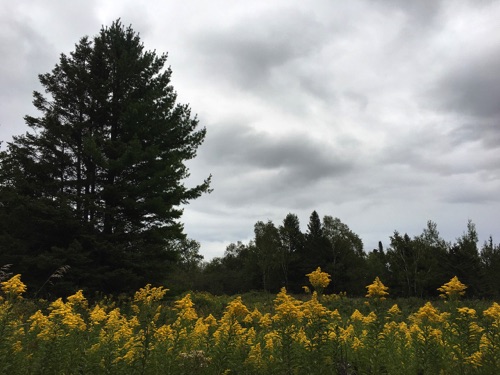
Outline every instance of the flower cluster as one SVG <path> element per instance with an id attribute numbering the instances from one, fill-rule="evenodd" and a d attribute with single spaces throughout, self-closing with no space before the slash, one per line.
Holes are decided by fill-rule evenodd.
<path id="1" fill-rule="evenodd" d="M 25 284 L 21 280 L 21 275 L 17 274 L 6 281 L 0 283 L 3 293 L 9 298 L 22 298 L 21 296 L 27 289 Z"/>
<path id="2" fill-rule="evenodd" d="M 321 291 L 329 285 L 331 281 L 330 275 L 326 272 L 322 272 L 320 267 L 319 266 L 316 270 L 306 275 L 309 279 L 310 284 L 314 287 L 315 290 L 320 291 Z"/>
<path id="3" fill-rule="evenodd" d="M 436 289 L 441 292 L 440 297 L 451 300 L 457 300 L 465 294 L 465 290 L 467 286 L 460 282 L 457 276 L 455 276 L 447 283 Z"/>
<path id="4" fill-rule="evenodd" d="M 385 286 L 379 278 L 378 275 L 373 282 L 373 283 L 367 286 L 367 293 L 366 297 L 376 299 L 384 300 L 389 293 L 387 291 L 389 288 Z"/>

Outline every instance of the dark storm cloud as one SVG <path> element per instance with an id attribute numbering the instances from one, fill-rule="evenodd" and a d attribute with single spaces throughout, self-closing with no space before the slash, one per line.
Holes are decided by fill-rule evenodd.
<path id="1" fill-rule="evenodd" d="M 357 159 L 341 152 L 341 146 L 315 138 L 304 132 L 283 135 L 256 130 L 244 124 L 230 127 L 226 126 L 209 127 L 207 138 L 199 153 L 199 160 L 193 164 L 192 175 L 200 175 L 201 171 L 209 170 L 213 175 L 213 185 L 214 191 L 207 201 L 217 202 L 215 206 L 228 206 L 232 210 L 243 207 L 252 207 L 254 217 L 256 211 L 277 207 L 285 211 L 292 208 L 309 207 L 320 199 L 319 195 L 311 195 L 311 191 L 323 190 L 325 185 L 333 187 L 342 182 L 346 182 L 349 175 L 357 171 Z"/>
<path id="2" fill-rule="evenodd" d="M 336 146 L 321 142 L 312 138 L 306 133 L 292 133 L 288 135 L 271 134 L 255 130 L 250 127 L 240 125 L 236 127 L 228 127 L 213 129 L 209 139 L 204 147 L 205 151 L 206 162 L 213 162 L 223 166 L 243 171 L 255 169 L 280 172 L 282 178 L 300 182 L 307 181 L 311 182 L 334 175 L 343 175 L 353 168 L 354 162 L 336 152 Z"/>

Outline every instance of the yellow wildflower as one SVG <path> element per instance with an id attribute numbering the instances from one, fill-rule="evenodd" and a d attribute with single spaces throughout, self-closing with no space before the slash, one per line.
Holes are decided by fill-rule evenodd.
<path id="1" fill-rule="evenodd" d="M 353 321 L 362 321 L 364 317 L 362 313 L 361 313 L 357 308 L 352 314 L 350 318 Z"/>
<path id="2" fill-rule="evenodd" d="M 368 291 L 366 295 L 366 297 L 384 300 L 387 295 L 389 294 L 387 291 L 389 288 L 385 286 L 379 278 L 378 275 L 373 282 L 373 283 L 369 285 L 366 287 Z"/>
<path id="3" fill-rule="evenodd" d="M 434 328 L 429 331 L 429 337 L 433 339 L 437 342 L 443 345 L 442 335 L 442 331 L 441 330 L 437 328 Z"/>
<path id="4" fill-rule="evenodd" d="M 37 336 L 39 339 L 46 340 L 50 340 L 57 336 L 56 335 L 54 324 L 51 321 L 48 316 L 45 315 L 39 310 L 33 314 L 28 320 L 30 324 L 29 332 L 38 331 Z"/>
<path id="5" fill-rule="evenodd" d="M 335 310 L 330 312 L 330 317 L 332 320 L 341 321 L 342 319 L 342 318 L 338 310 L 339 309 L 335 309 Z"/>
<path id="6" fill-rule="evenodd" d="M 205 322 L 203 318 L 199 318 L 196 322 L 194 327 L 193 330 L 192 334 L 195 339 L 200 339 L 206 337 L 208 334 L 209 329 L 209 325 Z"/>
<path id="7" fill-rule="evenodd" d="M 351 324 L 345 328 L 339 327 L 339 337 L 344 343 L 348 341 L 354 334 L 354 326 Z"/>
<path id="8" fill-rule="evenodd" d="M 191 295 L 189 293 L 181 299 L 176 301 L 174 305 L 175 309 L 179 310 L 178 315 L 179 319 L 184 320 L 197 320 L 198 316 L 194 308 L 194 304 L 191 299 Z"/>
<path id="9" fill-rule="evenodd" d="M 151 284 L 147 284 L 144 288 L 139 289 L 134 296 L 134 302 L 143 304 L 150 305 L 154 302 L 159 301 L 162 299 L 168 290 L 162 287 L 151 287 Z"/>
<path id="10" fill-rule="evenodd" d="M 396 304 L 394 304 L 388 311 L 389 314 L 393 316 L 401 314 L 401 311 L 398 305 Z"/>
<path id="11" fill-rule="evenodd" d="M 303 304 L 304 315 L 309 319 L 313 320 L 318 319 L 326 318 L 329 314 L 328 309 L 319 302 L 316 290 L 313 294 L 311 299 Z"/>
<path id="12" fill-rule="evenodd" d="M 161 342 L 166 341 L 173 341 L 175 337 L 174 332 L 174 331 L 170 325 L 165 324 L 161 326 L 155 330 L 154 336 L 157 340 Z"/>
<path id="13" fill-rule="evenodd" d="M 311 348 L 311 342 L 307 337 L 306 335 L 303 327 L 302 327 L 295 333 L 294 337 L 294 340 L 298 343 L 306 348 Z"/>
<path id="14" fill-rule="evenodd" d="M 248 323 L 259 322 L 262 317 L 262 313 L 256 308 L 254 308 L 254 310 L 245 317 L 243 321 L 246 323 Z"/>
<path id="15" fill-rule="evenodd" d="M 448 283 L 446 283 L 437 289 L 437 290 L 441 292 L 440 297 L 449 299 L 454 300 L 458 299 L 465 294 L 465 290 L 467 286 L 461 283 L 457 277 L 458 276 L 454 276 Z"/>
<path id="16" fill-rule="evenodd" d="M 424 306 L 419 309 L 411 318 L 418 321 L 423 322 L 437 323 L 447 321 L 445 320 L 449 317 L 449 313 L 439 313 L 439 310 L 434 307 L 431 302 L 427 302 Z"/>
<path id="17" fill-rule="evenodd" d="M 213 315 L 211 314 L 209 314 L 205 319 L 204 317 L 204 322 L 209 326 L 215 326 L 217 325 L 217 321 Z"/>
<path id="18" fill-rule="evenodd" d="M 364 347 L 363 343 L 361 341 L 358 337 L 354 337 L 351 345 L 352 349 L 356 351 L 357 350 Z"/>
<path id="19" fill-rule="evenodd" d="M 377 316 L 372 310 L 367 316 L 363 317 L 362 321 L 363 321 L 364 324 L 370 324 L 376 321 L 377 320 Z"/>
<path id="20" fill-rule="evenodd" d="M 492 319 L 499 319 L 500 317 L 500 304 L 499 304 L 496 302 L 494 302 L 490 307 L 483 312 L 483 315 L 488 317 Z"/>
<path id="21" fill-rule="evenodd" d="M 22 275 L 18 274 L 5 281 L 0 283 L 2 291 L 8 296 L 12 298 L 22 298 L 21 296 L 27 289 L 26 285 L 21 281 L 21 276 Z"/>
<path id="22" fill-rule="evenodd" d="M 477 351 L 465 358 L 465 363 L 472 365 L 474 367 L 478 367 L 482 366 L 482 360 L 483 354 L 479 351 Z"/>
<path id="23" fill-rule="evenodd" d="M 96 305 L 92 310 L 90 313 L 90 320 L 94 325 L 99 323 L 105 320 L 108 316 L 102 307 L 98 305 Z"/>
<path id="24" fill-rule="evenodd" d="M 238 297 L 230 302 L 226 308 L 224 315 L 228 317 L 243 318 L 243 319 L 250 313 L 247 307 L 244 305 L 240 296 L 238 296 Z"/>
<path id="25" fill-rule="evenodd" d="M 272 322 L 271 314 L 269 313 L 265 313 L 259 320 L 259 325 L 260 325 L 267 328 L 271 326 Z"/>
<path id="26" fill-rule="evenodd" d="M 251 364 L 257 367 L 258 368 L 262 367 L 263 363 L 262 358 L 262 352 L 260 343 L 258 343 L 250 347 L 250 350 L 247 357 L 246 362 Z"/>
<path id="27" fill-rule="evenodd" d="M 83 308 L 87 308 L 88 304 L 86 299 L 83 294 L 82 290 L 79 290 L 74 294 L 66 298 L 69 305 L 75 306 L 79 306 Z"/>
<path id="28" fill-rule="evenodd" d="M 279 334 L 275 331 L 271 331 L 264 336 L 265 346 L 267 349 L 271 350 L 280 343 L 280 338 Z"/>
<path id="29" fill-rule="evenodd" d="M 77 313 L 73 310 L 73 306 L 69 303 L 64 303 L 61 298 L 60 298 L 53 302 L 52 302 L 49 308 L 51 311 L 49 314 L 49 319 L 53 320 L 57 319 L 61 319 L 61 322 L 66 326 L 71 329 L 77 329 L 82 331 L 86 330 L 86 325 L 81 315 Z"/>
<path id="30" fill-rule="evenodd" d="M 285 288 L 282 288 L 280 292 L 275 300 L 275 309 L 276 313 L 273 317 L 274 321 L 297 319 L 299 320 L 303 318 L 304 314 L 302 310 L 302 302 L 288 295 Z"/>
<path id="31" fill-rule="evenodd" d="M 476 310 L 471 308 L 465 307 L 460 307 L 462 308 L 457 308 L 458 313 L 462 316 L 465 317 L 475 318 L 476 316 Z"/>
<path id="32" fill-rule="evenodd" d="M 320 267 L 319 266 L 316 270 L 306 275 L 309 279 L 309 281 L 313 287 L 317 290 L 321 291 L 322 289 L 327 287 L 331 281 L 330 276 L 327 272 L 322 272 Z"/>

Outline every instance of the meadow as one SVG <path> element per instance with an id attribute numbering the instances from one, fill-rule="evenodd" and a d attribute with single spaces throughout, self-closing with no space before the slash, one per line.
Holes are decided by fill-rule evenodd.
<path id="1" fill-rule="evenodd" d="M 168 296 L 168 289 L 147 285 L 128 299 L 103 298 L 90 303 L 81 291 L 66 298 L 50 301 L 22 298 L 27 289 L 19 274 L 1 283 L 0 304 L 0 373 L 12 374 L 296 374 L 497 374 L 500 369 L 500 305 L 495 301 L 463 300 L 466 287 L 456 277 L 438 289 L 443 299 L 436 301 L 425 301 L 418 299 L 391 299 L 388 289 L 377 277 L 368 287 L 366 298 L 350 298 L 344 295 L 329 295 L 321 293 L 330 281 L 330 276 L 319 269 L 307 275 L 311 285 L 304 287 L 304 295 L 290 295 L 284 288 L 276 295 L 255 292 L 239 296 L 214 296 L 207 293 L 193 292 L 174 298 Z"/>

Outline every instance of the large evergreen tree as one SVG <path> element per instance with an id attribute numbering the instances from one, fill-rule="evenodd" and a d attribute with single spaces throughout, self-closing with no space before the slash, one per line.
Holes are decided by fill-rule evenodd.
<path id="1" fill-rule="evenodd" d="M 278 228 L 281 242 L 280 251 L 280 265 L 284 281 L 284 286 L 288 289 L 296 291 L 300 291 L 302 285 L 297 281 L 302 280 L 303 275 L 299 274 L 301 260 L 300 255 L 303 251 L 305 240 L 304 234 L 301 232 L 299 219 L 297 215 L 290 213 L 285 217 L 282 225 Z"/>
<path id="2" fill-rule="evenodd" d="M 197 149 L 205 138 L 205 129 L 197 129 L 198 121 L 191 114 L 189 106 L 176 103 L 176 94 L 170 83 L 171 70 L 165 67 L 167 56 L 145 50 L 137 33 L 130 27 L 125 27 L 118 20 L 91 39 L 84 36 L 69 56 L 63 54 L 52 72 L 38 76 L 46 94 L 34 92 L 34 105 L 40 113 L 39 117 L 26 116 L 26 121 L 32 131 L 14 138 L 1 155 L 0 188 L 1 216 L 14 218 L 11 223 L 2 223 L 0 235 L 1 262 L 12 263 L 35 283 L 59 265 L 70 264 L 75 284 L 112 291 L 133 289 L 146 282 L 160 282 L 168 264 L 176 255 L 168 250 L 168 241 L 184 238 L 182 224 L 179 220 L 182 214 L 181 206 L 209 191 L 210 178 L 190 189 L 182 182 L 189 174 L 185 162 L 195 157 Z M 47 266 L 40 265 L 43 258 Z"/>

